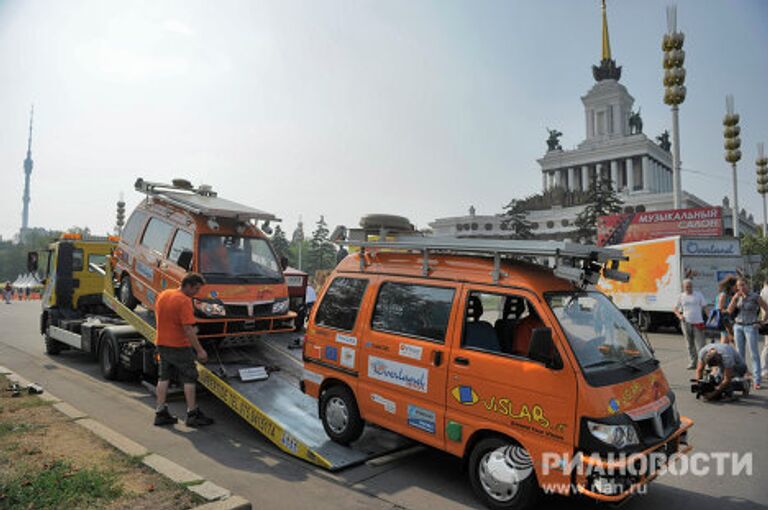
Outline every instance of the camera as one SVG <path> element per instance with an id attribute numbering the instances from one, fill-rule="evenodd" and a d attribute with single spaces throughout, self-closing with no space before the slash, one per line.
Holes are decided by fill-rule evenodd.
<path id="1" fill-rule="evenodd" d="M 691 379 L 691 392 L 695 394 L 697 399 L 713 391 L 722 381 L 722 376 L 719 374 L 708 373 L 701 380 Z M 750 386 L 748 380 L 742 377 L 738 377 L 731 380 L 729 387 L 723 390 L 716 398 L 716 400 L 725 399 L 735 399 L 734 391 L 740 391 L 744 396 L 748 395 Z"/>

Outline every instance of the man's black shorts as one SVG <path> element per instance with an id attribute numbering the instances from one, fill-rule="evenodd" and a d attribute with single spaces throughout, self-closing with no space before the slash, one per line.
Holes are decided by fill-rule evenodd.
<path id="1" fill-rule="evenodd" d="M 196 357 L 194 351 L 189 347 L 178 347 L 158 346 L 159 361 L 158 380 L 163 381 L 170 380 L 172 367 L 176 370 L 179 382 L 183 383 L 195 383 L 199 377 L 195 363 Z"/>

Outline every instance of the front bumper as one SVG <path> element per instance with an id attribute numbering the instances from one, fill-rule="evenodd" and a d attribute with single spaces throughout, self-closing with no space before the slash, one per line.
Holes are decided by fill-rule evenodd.
<path id="1" fill-rule="evenodd" d="M 599 501 L 616 503 L 624 500 L 655 479 L 663 468 L 678 457 L 686 454 L 692 450 L 692 446 L 688 443 L 687 432 L 693 424 L 692 420 L 686 417 L 681 417 L 678 429 L 663 441 L 645 450 L 617 460 L 606 460 L 585 456 L 581 460 L 582 474 L 596 471 L 600 473 L 623 473 L 619 475 L 606 475 L 594 476 L 580 475 L 576 482 L 577 493 Z M 638 475 L 626 475 L 625 473 L 632 471 L 629 466 L 638 462 L 644 462 L 648 468 L 646 473 Z M 663 453 L 667 459 L 661 465 L 648 466 L 656 453 Z M 610 491 L 600 491 L 595 488 L 598 479 L 603 487 L 611 487 Z"/>
<path id="2" fill-rule="evenodd" d="M 202 339 L 213 339 L 236 336 L 250 336 L 293 331 L 295 327 L 294 323 L 296 312 L 291 311 L 284 315 L 277 316 L 234 318 L 208 318 L 196 317 L 196 324 L 198 331 L 198 337 Z"/>

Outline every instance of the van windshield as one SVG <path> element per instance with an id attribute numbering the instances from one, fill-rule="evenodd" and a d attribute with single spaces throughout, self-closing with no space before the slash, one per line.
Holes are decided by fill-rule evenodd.
<path id="1" fill-rule="evenodd" d="M 643 365 L 654 358 L 649 348 L 635 328 L 615 305 L 604 294 L 597 292 L 551 293 L 547 295 L 547 301 L 558 320 L 585 375 L 598 372 L 614 371 L 618 368 L 630 370 L 634 372 L 645 371 Z"/>
<path id="2" fill-rule="evenodd" d="M 228 235 L 202 235 L 200 239 L 199 262 L 200 271 L 211 283 L 232 281 L 237 282 L 281 282 L 283 279 L 278 262 L 270 246 L 266 240 L 261 238 L 243 237 Z"/>

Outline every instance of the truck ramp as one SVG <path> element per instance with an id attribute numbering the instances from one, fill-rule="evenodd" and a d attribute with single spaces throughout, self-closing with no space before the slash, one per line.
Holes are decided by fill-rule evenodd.
<path id="1" fill-rule="evenodd" d="M 210 356 L 207 365 L 197 364 L 199 383 L 284 452 L 331 471 L 337 471 L 410 446 L 414 443 L 407 438 L 374 426 L 367 426 L 361 438 L 348 446 L 339 445 L 328 438 L 319 419 L 317 401 L 303 393 L 299 387 L 303 364 L 300 359 L 301 351 L 297 346 L 295 334 L 266 335 L 251 345 L 216 348 L 214 344 L 205 344 Z M 108 285 L 103 294 L 104 302 L 148 341 L 154 343 L 155 333 L 153 315 L 143 310 L 131 311 L 115 298 L 113 289 Z M 268 379 L 245 381 L 241 379 L 240 370 L 258 367 L 267 367 Z"/>

